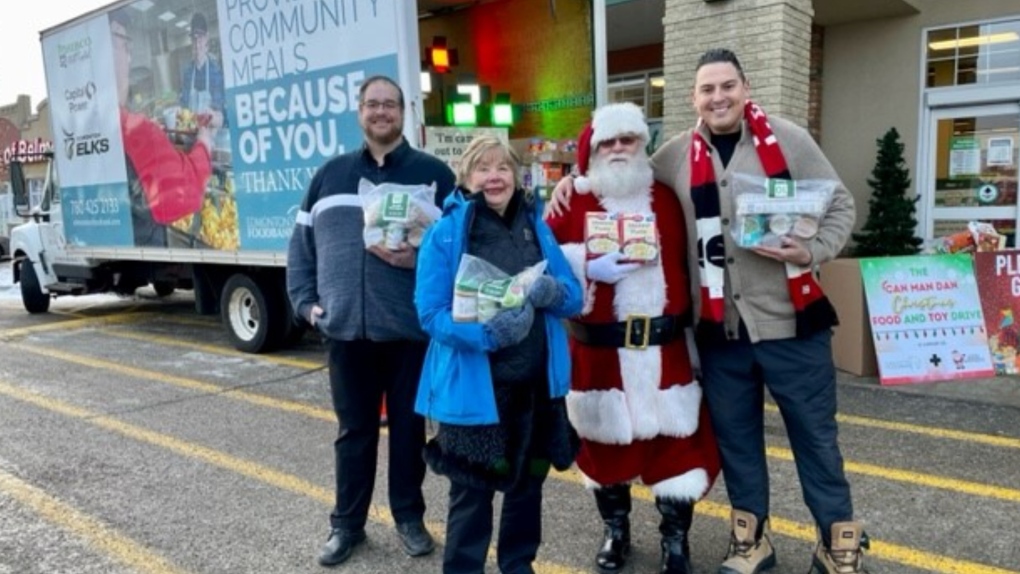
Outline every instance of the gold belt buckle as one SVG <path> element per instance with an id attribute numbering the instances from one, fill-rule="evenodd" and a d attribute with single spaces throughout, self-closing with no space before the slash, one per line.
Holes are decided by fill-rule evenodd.
<path id="1" fill-rule="evenodd" d="M 649 346 L 650 336 L 650 325 L 651 317 L 647 315 L 632 314 L 627 316 L 625 323 L 625 348 L 630 349 L 645 349 Z M 635 323 L 639 324 L 642 328 L 640 345 L 632 343 L 632 330 Z"/>

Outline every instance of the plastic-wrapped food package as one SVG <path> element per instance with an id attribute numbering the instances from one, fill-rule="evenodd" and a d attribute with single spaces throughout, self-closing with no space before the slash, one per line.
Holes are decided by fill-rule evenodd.
<path id="1" fill-rule="evenodd" d="M 403 185 L 391 183 L 374 184 L 366 179 L 360 179 L 358 192 L 362 203 L 365 222 L 363 234 L 366 248 L 376 245 L 392 250 L 399 248 L 402 243 L 407 243 L 414 247 L 420 246 L 425 230 L 443 214 L 435 204 L 436 185 Z"/>
<path id="2" fill-rule="evenodd" d="M 544 273 L 548 262 L 542 261 L 513 276 L 507 274 L 497 267 L 480 258 L 465 253 L 459 264 L 454 287 L 453 314 L 454 322 L 486 322 L 502 310 L 523 306 L 526 301 L 528 289 L 535 280 Z"/>
<path id="3" fill-rule="evenodd" d="M 731 227 L 731 234 L 737 245 L 747 248 L 759 246 L 778 246 L 783 235 L 806 240 L 811 239 L 817 234 L 820 222 L 826 212 L 838 182 L 834 180 L 791 180 L 770 178 L 747 174 L 736 174 L 733 178 L 734 201 L 736 206 L 734 223 Z"/>

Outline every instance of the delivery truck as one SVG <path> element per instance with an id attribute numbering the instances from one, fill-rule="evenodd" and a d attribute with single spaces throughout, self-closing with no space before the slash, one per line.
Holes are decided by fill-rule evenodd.
<path id="1" fill-rule="evenodd" d="M 10 240 L 14 280 L 20 284 L 24 307 L 31 313 L 47 312 L 52 298 L 102 292 L 130 293 L 149 283 L 162 296 L 179 289 L 193 289 L 198 313 L 219 314 L 233 343 L 239 350 L 262 353 L 299 338 L 303 326 L 295 321 L 285 291 L 286 252 L 302 197 L 316 169 L 328 159 L 362 144 L 357 117 L 358 90 L 366 78 L 381 74 L 396 79 L 404 91 L 406 104 L 405 137 L 419 146 L 421 95 L 416 2 L 363 0 L 300 2 L 253 2 L 246 0 L 138 0 L 114 3 L 40 33 L 55 144 L 42 202 L 29 209 L 21 166 L 11 167 L 13 198 L 28 222 L 12 230 Z"/>
<path id="2" fill-rule="evenodd" d="M 53 145 L 42 201 L 28 200 L 20 165 L 11 170 L 15 206 L 27 222 L 10 231 L 13 277 L 20 285 L 24 307 L 31 313 L 47 312 L 53 298 L 107 292 L 130 294 L 147 284 L 162 296 L 179 289 L 193 289 L 197 312 L 220 315 L 234 346 L 249 353 L 267 351 L 297 339 L 305 326 L 295 321 L 285 290 L 286 252 L 304 194 L 317 168 L 335 155 L 358 148 L 363 141 L 358 121 L 358 90 L 367 78 L 381 74 L 397 80 L 405 95 L 404 135 L 411 144 L 447 156 L 460 148 L 461 135 L 425 145 L 425 117 L 440 126 L 452 103 L 488 93 L 492 102 L 514 93 L 514 122 L 529 148 L 536 135 L 569 138 L 606 94 L 606 2 L 474 2 L 470 0 L 121 0 L 41 32 Z M 455 61 L 442 34 L 453 34 L 463 50 L 474 41 L 484 48 L 467 60 L 493 84 L 467 92 L 443 75 Z M 546 41 L 521 43 L 521 32 L 508 24 L 468 40 L 473 21 L 509 21 L 543 32 Z M 422 66 L 428 64 L 436 81 L 427 108 L 422 95 Z M 570 62 L 532 71 L 533 62 L 548 62 L 546 54 L 570 54 Z M 593 61 L 592 73 L 573 62 L 578 49 Z M 424 61 L 418 32 L 424 24 L 431 41 Z"/>

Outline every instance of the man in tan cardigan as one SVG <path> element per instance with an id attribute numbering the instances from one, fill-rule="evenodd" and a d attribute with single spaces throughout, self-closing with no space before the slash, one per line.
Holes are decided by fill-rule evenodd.
<path id="1" fill-rule="evenodd" d="M 855 221 L 853 198 L 808 132 L 786 120 L 768 117 L 750 98 L 750 86 L 736 56 L 730 50 L 712 49 L 699 58 L 692 101 L 700 119 L 697 126 L 666 142 L 652 157 L 656 179 L 676 190 L 684 211 L 691 265 L 692 295 L 704 391 L 721 452 L 726 486 L 733 510 L 730 548 L 718 574 L 759 574 L 777 563 L 769 532 L 769 484 L 765 449 L 763 411 L 766 386 L 784 417 L 805 500 L 817 524 L 821 536 L 812 560 L 813 574 L 850 574 L 864 572 L 862 550 L 868 544 L 859 522 L 854 521 L 850 490 L 837 440 L 835 371 L 831 350 L 831 327 L 836 324 L 836 314 L 813 277 L 812 269 L 836 256 L 846 243 Z M 737 174 L 775 180 L 820 180 L 832 182 L 832 194 L 824 214 L 791 227 L 782 217 L 760 220 L 773 231 L 771 243 L 741 247 L 731 230 L 738 222 L 734 190 Z M 571 181 L 564 182 L 556 197 L 567 196 Z"/>

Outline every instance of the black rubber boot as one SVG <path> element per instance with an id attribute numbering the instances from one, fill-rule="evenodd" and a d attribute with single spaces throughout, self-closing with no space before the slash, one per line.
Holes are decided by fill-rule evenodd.
<path id="1" fill-rule="evenodd" d="M 662 550 L 660 568 L 660 574 L 692 574 L 693 570 L 690 561 L 690 552 L 688 534 L 692 524 L 694 505 L 694 501 L 656 498 L 656 506 L 662 517 L 659 529 L 662 536 L 661 544 Z"/>
<path id="2" fill-rule="evenodd" d="M 624 566 L 630 551 L 630 529 L 629 514 L 631 510 L 630 484 L 619 484 L 596 489 L 594 493 L 598 509 L 604 524 L 604 537 L 596 558 L 597 570 L 602 574 L 614 574 L 620 572 Z"/>

